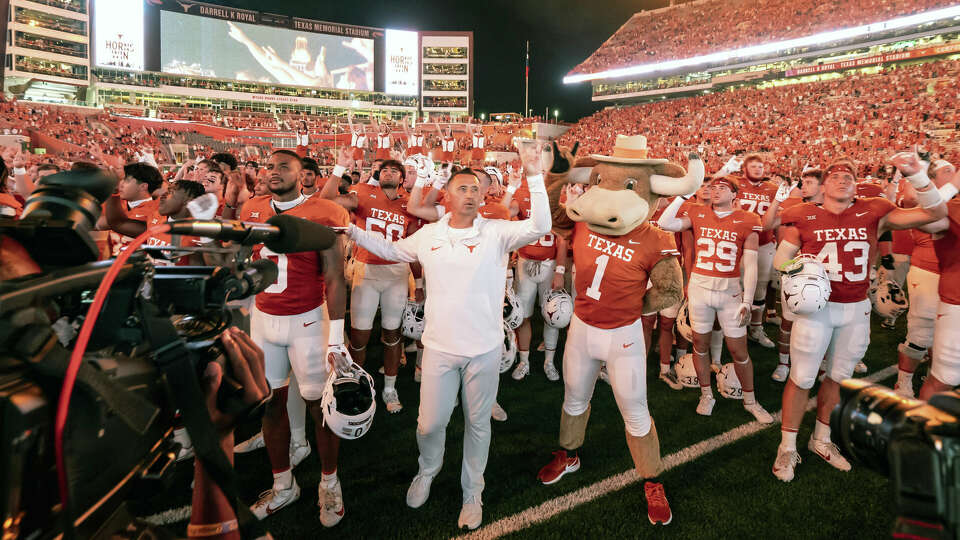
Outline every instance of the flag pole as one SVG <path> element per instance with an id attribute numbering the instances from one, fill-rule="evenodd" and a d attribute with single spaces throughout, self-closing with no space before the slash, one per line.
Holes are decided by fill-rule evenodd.
<path id="1" fill-rule="evenodd" d="M 525 90 L 524 109 L 522 117 L 527 117 L 529 113 L 528 99 L 529 95 L 529 73 L 530 69 L 529 65 L 530 51 L 530 44 L 528 39 L 526 42 L 525 70 Z"/>

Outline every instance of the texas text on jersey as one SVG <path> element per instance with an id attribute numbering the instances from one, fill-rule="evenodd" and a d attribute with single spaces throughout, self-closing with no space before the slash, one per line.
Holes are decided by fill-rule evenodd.
<path id="1" fill-rule="evenodd" d="M 718 216 L 710 206 L 702 204 L 694 204 L 685 211 L 690 220 L 694 238 L 695 260 L 692 273 L 713 277 L 740 278 L 740 261 L 742 257 L 744 243 L 751 232 L 761 232 L 760 216 L 745 210 L 738 209 L 723 217 Z"/>
<path id="2" fill-rule="evenodd" d="M 279 270 L 277 281 L 262 292 L 256 296 L 256 307 L 262 312 L 273 315 L 296 315 L 312 310 L 323 304 L 325 295 L 321 255 L 317 251 L 283 254 L 275 254 L 261 244 L 254 247 L 253 254 L 255 259 L 268 258 L 276 262 Z M 313 197 L 288 210 L 283 213 L 333 227 L 347 227 L 349 223 L 349 215 L 343 207 L 329 200 Z M 271 217 L 277 214 L 270 195 L 263 195 L 248 200 L 240 210 L 239 220 L 264 223 Z"/>

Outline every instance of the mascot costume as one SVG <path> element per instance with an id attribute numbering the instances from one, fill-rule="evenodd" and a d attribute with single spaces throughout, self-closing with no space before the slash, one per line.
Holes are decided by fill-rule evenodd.
<path id="1" fill-rule="evenodd" d="M 559 448 L 551 462 L 540 470 L 539 479 L 545 484 L 555 483 L 565 474 L 580 469 L 578 449 L 583 443 L 590 412 L 590 400 L 602 365 L 606 364 L 610 384 L 625 424 L 627 443 L 639 477 L 646 480 L 644 486 L 650 522 L 668 524 L 672 517 L 662 484 L 656 481 L 662 464 L 656 427 L 648 410 L 646 392 L 646 360 L 641 317 L 677 304 L 682 299 L 682 273 L 673 235 L 648 224 L 660 196 L 692 195 L 703 182 L 704 166 L 698 155 L 690 154 L 687 169 L 668 160 L 647 158 L 646 137 L 619 135 L 611 156 L 595 155 L 574 162 L 575 145 L 572 152 L 553 148 L 557 157 L 548 179 L 548 193 L 553 213 L 554 230 L 570 239 L 575 267 L 574 288 L 575 292 L 574 315 L 569 327 L 563 359 L 564 399 L 560 420 Z M 588 184 L 582 195 L 571 185 Z"/>

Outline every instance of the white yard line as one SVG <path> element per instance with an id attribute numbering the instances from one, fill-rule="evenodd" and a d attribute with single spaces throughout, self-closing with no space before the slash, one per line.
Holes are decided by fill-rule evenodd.
<path id="1" fill-rule="evenodd" d="M 574 508 L 626 487 L 639 481 L 633 468 L 564 495 L 557 497 L 513 515 L 500 519 L 470 533 L 456 538 L 461 539 L 493 539 L 528 528 Z M 773 414 L 774 424 L 761 424 L 755 421 L 744 424 L 718 435 L 689 446 L 663 458 L 663 472 L 697 459 L 706 454 L 776 425 L 780 423 L 781 411 Z M 898 367 L 893 364 L 862 379 L 871 382 L 877 382 L 895 374 Z M 807 402 L 806 411 L 815 408 L 815 397 Z M 771 459 L 774 451 L 771 447 Z"/>

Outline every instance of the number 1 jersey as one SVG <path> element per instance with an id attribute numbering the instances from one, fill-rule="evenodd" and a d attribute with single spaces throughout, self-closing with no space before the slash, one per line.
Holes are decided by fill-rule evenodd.
<path id="1" fill-rule="evenodd" d="M 277 281 L 255 297 L 256 306 L 260 311 L 272 315 L 285 316 L 301 314 L 319 307 L 325 301 L 325 284 L 323 280 L 323 267 L 321 255 L 316 251 L 282 254 L 274 253 L 260 243 L 253 248 L 253 259 L 267 258 L 277 263 L 278 269 Z M 313 197 L 282 213 L 333 227 L 349 227 L 349 215 L 343 207 L 331 201 L 317 197 Z M 238 218 L 243 221 L 264 223 L 271 217 L 277 215 L 270 194 L 249 199 L 241 208 Z"/>

